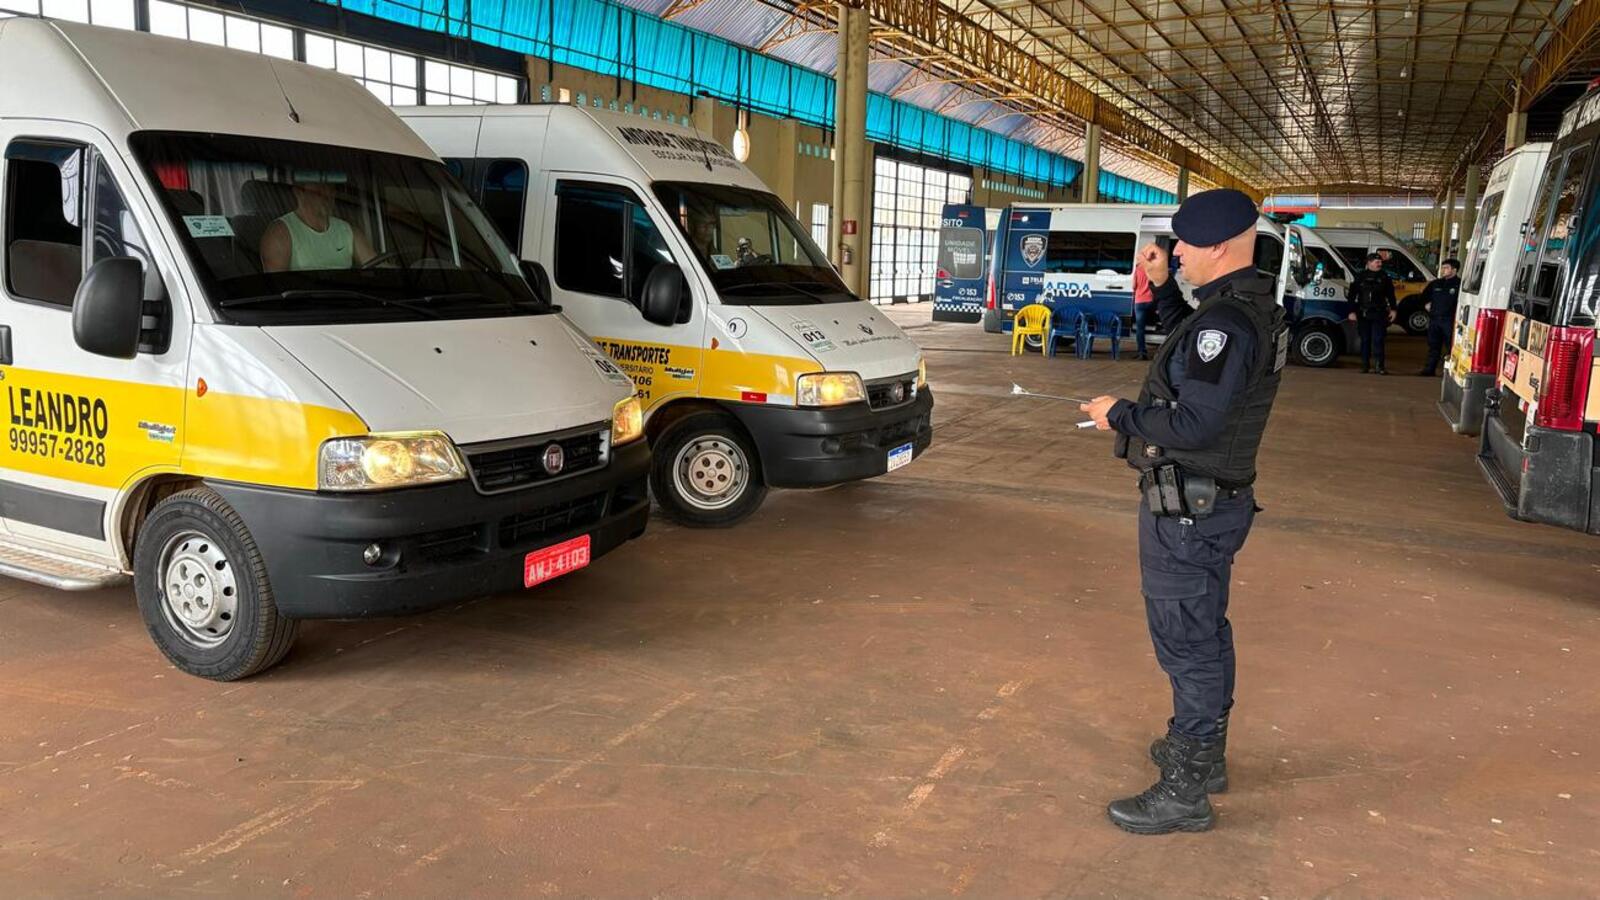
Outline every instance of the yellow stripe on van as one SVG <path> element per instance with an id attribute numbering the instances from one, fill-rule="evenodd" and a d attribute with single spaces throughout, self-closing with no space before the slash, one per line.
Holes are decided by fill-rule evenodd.
<path id="1" fill-rule="evenodd" d="M 184 442 L 183 470 L 197 475 L 252 484 L 314 490 L 318 486 L 317 463 L 321 443 L 333 437 L 365 434 L 370 429 L 353 413 L 321 406 L 281 400 L 209 392 L 200 397 L 191 396 L 188 404 L 187 437 Z"/>
<path id="2" fill-rule="evenodd" d="M 365 423 L 349 412 L 295 402 L 213 392 L 200 396 L 190 389 L 15 368 L 0 369 L 0 388 L 7 406 L 7 441 L 0 445 L 0 467 L 113 490 L 126 487 L 137 477 L 161 470 L 270 486 L 316 489 L 316 459 L 321 442 L 334 436 L 366 433 Z"/>
<path id="3" fill-rule="evenodd" d="M 784 398 L 793 397 L 796 377 L 804 373 L 822 371 L 822 366 L 810 358 L 752 353 L 731 349 L 710 349 L 596 336 L 595 341 L 636 383 L 638 395 L 648 411 L 685 395 L 740 402 L 749 392 Z"/>

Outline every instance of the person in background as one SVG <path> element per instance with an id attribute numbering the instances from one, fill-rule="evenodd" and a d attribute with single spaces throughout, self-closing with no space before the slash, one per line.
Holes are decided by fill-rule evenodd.
<path id="1" fill-rule="evenodd" d="M 1381 375 L 1388 374 L 1385 365 L 1385 339 L 1388 326 L 1393 320 L 1397 304 L 1392 280 L 1384 269 L 1384 258 L 1378 253 L 1370 253 L 1367 257 L 1366 267 L 1356 275 L 1349 288 L 1349 297 L 1356 307 L 1348 319 L 1357 323 L 1361 353 L 1361 373 L 1371 372 L 1373 357 L 1376 356 L 1376 372 Z"/>
<path id="2" fill-rule="evenodd" d="M 1434 376 L 1441 361 L 1449 353 L 1457 307 L 1460 283 L 1459 274 L 1459 260 L 1450 257 L 1442 262 L 1439 271 L 1441 276 L 1428 283 L 1422 294 L 1424 306 L 1429 312 L 1429 325 L 1427 334 L 1428 348 L 1427 360 L 1419 374 L 1423 376 Z"/>
<path id="3" fill-rule="evenodd" d="M 1133 275 L 1134 326 L 1136 360 L 1149 360 L 1146 345 L 1146 324 L 1148 316 L 1154 307 L 1153 294 L 1145 268 L 1141 265 L 1135 265 Z"/>

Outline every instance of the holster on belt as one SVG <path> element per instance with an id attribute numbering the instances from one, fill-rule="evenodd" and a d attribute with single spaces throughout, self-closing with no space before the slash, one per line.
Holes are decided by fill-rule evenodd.
<path id="1" fill-rule="evenodd" d="M 1155 465 L 1141 472 L 1140 483 L 1148 508 L 1157 516 L 1197 519 L 1212 515 L 1219 489 L 1214 478 L 1184 472 L 1177 464 L 1168 462 Z"/>

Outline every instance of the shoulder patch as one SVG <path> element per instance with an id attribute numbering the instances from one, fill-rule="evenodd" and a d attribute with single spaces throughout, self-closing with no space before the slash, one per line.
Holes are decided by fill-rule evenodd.
<path id="1" fill-rule="evenodd" d="M 1204 329 L 1199 332 L 1196 342 L 1196 349 L 1200 360 L 1205 363 L 1212 362 L 1222 353 L 1227 344 L 1228 336 L 1225 332 L 1215 329 Z"/>

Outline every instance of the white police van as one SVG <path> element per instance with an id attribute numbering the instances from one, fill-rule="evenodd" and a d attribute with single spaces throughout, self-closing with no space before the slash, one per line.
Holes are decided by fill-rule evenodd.
<path id="1" fill-rule="evenodd" d="M 0 573 L 70 590 L 132 582 L 152 640 L 183 671 L 218 680 L 239 678 L 273 665 L 287 652 L 301 618 L 370 616 L 413 611 L 480 594 L 524 588 L 585 566 L 646 528 L 648 452 L 632 383 L 526 281 L 517 260 L 429 148 L 355 80 L 298 63 L 143 34 L 31 19 L 0 19 L 0 390 L 8 406 L 8 440 L 0 449 Z"/>
<path id="2" fill-rule="evenodd" d="M 877 476 L 909 463 L 932 443 L 932 400 L 919 347 L 874 306 L 852 295 L 791 210 L 723 146 L 683 126 L 621 113 L 546 103 L 530 106 L 406 108 L 398 112 L 458 173 L 524 258 L 545 263 L 552 273 L 555 299 L 636 380 L 655 457 L 651 488 L 666 514 L 693 526 L 730 526 L 756 511 L 769 487 L 818 487 Z"/>

